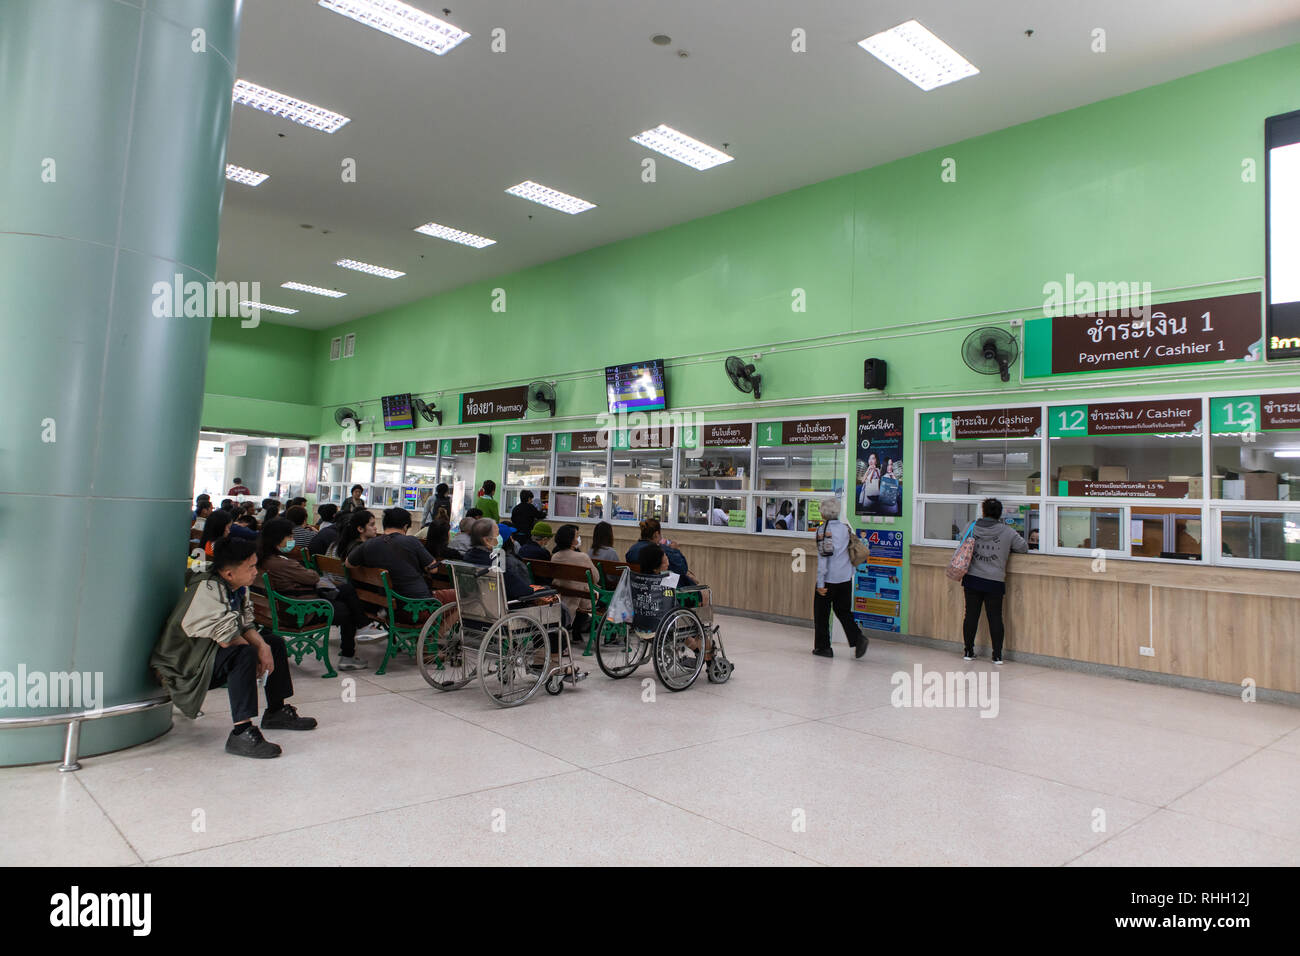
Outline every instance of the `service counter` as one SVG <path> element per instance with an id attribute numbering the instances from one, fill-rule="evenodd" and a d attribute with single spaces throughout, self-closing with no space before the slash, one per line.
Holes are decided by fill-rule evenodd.
<path id="1" fill-rule="evenodd" d="M 1009 563 L 1004 611 L 1006 650 L 1239 685 L 1249 677 L 1258 688 L 1300 693 L 1300 578 L 1295 572 L 1111 559 L 1094 571 L 1094 558 L 1014 553 Z M 964 602 L 963 589 L 944 574 L 954 552 L 951 548 L 912 546 L 910 552 L 909 634 L 960 644 Z M 982 616 L 977 644 L 988 646 L 987 620 Z M 1141 647 L 1152 648 L 1153 657 L 1139 653 Z"/>

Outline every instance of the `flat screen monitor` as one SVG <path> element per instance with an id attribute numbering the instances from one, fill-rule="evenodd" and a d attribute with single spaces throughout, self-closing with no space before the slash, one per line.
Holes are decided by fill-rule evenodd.
<path id="1" fill-rule="evenodd" d="M 408 429 L 414 427 L 414 423 L 410 393 L 385 396 L 381 399 L 384 424 L 386 430 Z"/>
<path id="2" fill-rule="evenodd" d="M 606 384 L 609 412 L 614 413 L 639 411 L 662 410 L 666 408 L 666 395 L 664 381 L 664 360 L 652 360 L 636 363 L 606 367 Z"/>
<path id="3" fill-rule="evenodd" d="M 1267 118 L 1265 122 L 1266 178 L 1266 354 L 1269 359 L 1300 357 L 1300 111 Z"/>

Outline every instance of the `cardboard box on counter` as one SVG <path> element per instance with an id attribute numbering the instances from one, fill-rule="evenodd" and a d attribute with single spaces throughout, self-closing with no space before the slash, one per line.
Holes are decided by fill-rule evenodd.
<path id="1" fill-rule="evenodd" d="M 1057 479 L 1065 481 L 1092 481 L 1097 480 L 1097 468 L 1090 465 L 1068 465 L 1058 468 Z"/>
<path id="2" fill-rule="evenodd" d="M 1100 466 L 1097 470 L 1097 481 L 1127 481 L 1129 478 L 1129 471 L 1127 466 Z"/>
<path id="3" fill-rule="evenodd" d="M 1244 482 L 1244 499 L 1249 500 L 1278 500 L 1278 491 L 1279 477 L 1277 473 L 1267 471 L 1243 472 L 1240 479 Z"/>
<path id="4" fill-rule="evenodd" d="M 1204 477 L 1198 476 L 1171 476 L 1168 481 L 1175 482 L 1184 481 L 1188 483 L 1189 488 L 1188 493 L 1188 498 L 1200 498 L 1204 496 Z M 1210 497 L 1215 499 L 1222 498 L 1224 481 L 1222 475 L 1211 475 L 1211 492 Z"/>

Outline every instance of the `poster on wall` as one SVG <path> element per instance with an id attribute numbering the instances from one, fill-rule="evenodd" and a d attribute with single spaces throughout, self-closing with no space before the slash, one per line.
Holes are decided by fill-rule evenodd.
<path id="1" fill-rule="evenodd" d="M 853 603 L 854 620 L 863 628 L 901 633 L 901 573 L 904 532 L 877 530 L 856 530 L 856 535 L 867 544 L 871 553 L 868 563 L 855 569 Z"/>
<path id="2" fill-rule="evenodd" d="M 320 444 L 310 444 L 307 457 L 305 479 L 304 495 L 310 495 L 316 494 L 320 469 L 321 449 Z"/>
<path id="3" fill-rule="evenodd" d="M 904 411 L 902 407 L 859 410 L 857 426 L 856 515 L 899 516 L 902 512 L 902 488 L 904 448 L 903 433 Z"/>

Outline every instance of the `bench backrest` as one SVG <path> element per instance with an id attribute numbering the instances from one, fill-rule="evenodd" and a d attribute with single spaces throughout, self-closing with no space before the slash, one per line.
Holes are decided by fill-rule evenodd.
<path id="1" fill-rule="evenodd" d="M 598 560 L 594 562 L 601 571 L 603 579 L 602 587 L 608 590 L 616 586 L 624 570 L 631 567 L 624 561 L 618 561 Z"/>
<path id="2" fill-rule="evenodd" d="M 590 599 L 594 584 L 589 570 L 580 566 L 539 559 L 522 559 L 535 578 L 550 579 L 554 589 L 563 595 Z"/>

